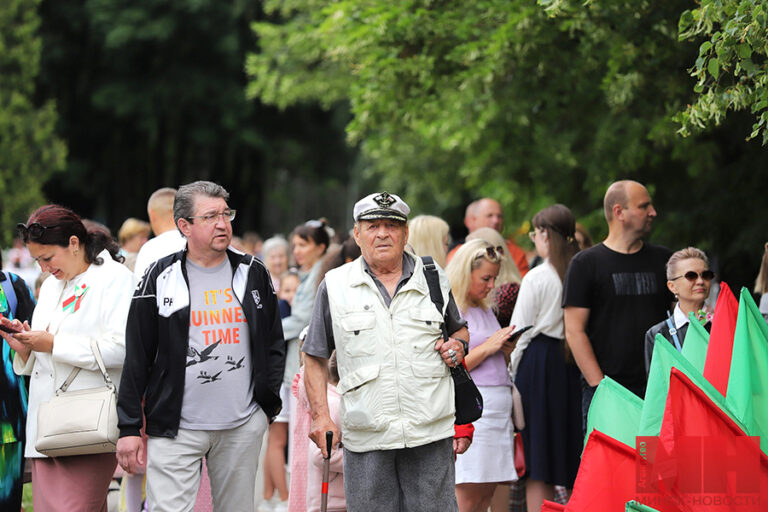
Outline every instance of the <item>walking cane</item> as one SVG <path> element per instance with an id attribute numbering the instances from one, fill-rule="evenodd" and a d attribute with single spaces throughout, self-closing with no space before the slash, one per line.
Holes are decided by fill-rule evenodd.
<path id="1" fill-rule="evenodd" d="M 321 503 L 321 512 L 327 512 L 328 498 L 328 492 L 330 468 L 330 460 L 333 437 L 333 431 L 326 431 L 326 440 L 327 456 L 324 458 L 322 486 Z"/>

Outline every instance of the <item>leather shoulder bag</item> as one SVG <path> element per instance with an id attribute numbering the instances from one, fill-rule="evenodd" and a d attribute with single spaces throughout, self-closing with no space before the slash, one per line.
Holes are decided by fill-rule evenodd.
<path id="1" fill-rule="evenodd" d="M 38 412 L 37 437 L 34 448 L 42 454 L 53 457 L 115 452 L 117 442 L 119 435 L 116 406 L 117 395 L 115 386 L 109 376 L 96 341 L 91 339 L 91 349 L 104 379 L 105 386 L 74 391 L 66 391 L 81 369 L 75 367 L 51 400 L 40 404 Z"/>
<path id="2" fill-rule="evenodd" d="M 456 418 L 455 424 L 459 425 L 471 423 L 478 420 L 482 416 L 483 406 L 483 398 L 463 362 L 459 366 L 449 368 L 454 382 Z M 436 267 L 432 258 L 425 255 L 422 259 L 424 263 L 424 272 L 430 292 L 430 298 L 442 316 L 444 300 L 439 284 L 439 278 Z M 449 336 L 445 322 L 442 322 L 443 337 L 447 341 Z"/>

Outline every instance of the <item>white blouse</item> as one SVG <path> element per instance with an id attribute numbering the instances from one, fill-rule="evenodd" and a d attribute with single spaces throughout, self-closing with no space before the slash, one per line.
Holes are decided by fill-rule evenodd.
<path id="1" fill-rule="evenodd" d="M 515 330 L 530 325 L 534 327 L 522 335 L 511 355 L 509 368 L 510 374 L 514 382 L 517 369 L 524 352 L 531 340 L 539 334 L 543 334 L 558 339 L 564 339 L 563 309 L 561 305 L 562 297 L 562 283 L 555 269 L 547 260 L 528 272 L 523 278 L 514 310 L 509 324 L 515 326 Z"/>
<path id="2" fill-rule="evenodd" d="M 31 375 L 26 434 L 27 441 L 25 452 L 25 457 L 45 457 L 34 449 L 37 429 L 37 417 L 39 404 L 50 400 L 57 388 L 61 386 L 74 367 L 81 367 L 69 390 L 85 389 L 102 386 L 104 381 L 90 346 L 92 337 L 96 339 L 106 367 L 115 386 L 119 386 L 125 355 L 125 331 L 135 280 L 130 270 L 112 259 L 109 252 L 105 250 L 98 255 L 105 261 L 102 265 L 91 264 L 86 271 L 69 281 L 60 281 L 52 276 L 45 280 L 41 288 L 39 301 L 33 313 L 31 330 L 50 330 L 54 335 L 53 349 L 51 353 L 33 351 L 25 363 L 17 353 L 14 358 L 13 364 L 16 374 Z"/>

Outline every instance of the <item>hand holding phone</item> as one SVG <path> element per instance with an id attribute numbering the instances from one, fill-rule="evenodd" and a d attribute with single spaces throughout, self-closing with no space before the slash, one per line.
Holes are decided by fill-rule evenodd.
<path id="1" fill-rule="evenodd" d="M 533 325 L 529 325 L 524 327 L 523 327 L 509 334 L 508 338 L 504 342 L 511 343 L 516 343 L 520 336 L 525 332 L 533 328 Z"/>
<path id="2" fill-rule="evenodd" d="M 19 325 L 15 325 L 11 320 L 4 316 L 0 314 L 0 330 L 1 330 L 7 333 L 12 334 L 18 333 L 22 331 L 22 327 Z"/>

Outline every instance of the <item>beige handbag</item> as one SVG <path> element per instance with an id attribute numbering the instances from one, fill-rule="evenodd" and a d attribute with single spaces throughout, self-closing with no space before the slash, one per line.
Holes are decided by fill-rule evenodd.
<path id="1" fill-rule="evenodd" d="M 116 406 L 117 396 L 116 389 L 109 376 L 96 341 L 91 339 L 91 348 L 106 385 L 102 387 L 66 392 L 81 368 L 74 368 L 60 388 L 56 390 L 55 395 L 51 400 L 40 404 L 38 412 L 37 436 L 35 448 L 38 452 L 51 457 L 92 454 L 114 452 L 119 435 Z"/>

